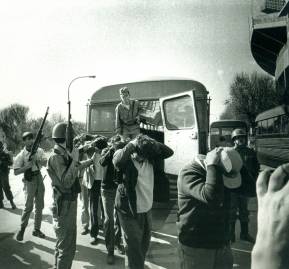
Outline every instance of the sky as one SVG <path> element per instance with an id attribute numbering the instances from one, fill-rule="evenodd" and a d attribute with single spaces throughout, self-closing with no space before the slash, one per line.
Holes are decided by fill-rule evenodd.
<path id="1" fill-rule="evenodd" d="M 92 0 L 53 0 L 47 1 L 21 0 L 3 2 L 0 11 L 0 94 L 0 109 L 16 102 L 30 107 L 30 117 L 39 117 L 44 115 L 47 106 L 50 106 L 50 113 L 60 113 L 67 116 L 67 96 L 68 86 L 72 79 L 79 76 L 96 75 L 95 79 L 83 78 L 72 83 L 70 89 L 71 109 L 72 119 L 82 121 L 86 120 L 86 105 L 93 92 L 102 86 L 124 82 L 131 82 L 149 77 L 166 76 L 191 78 L 204 84 L 210 93 L 212 118 L 217 118 L 224 108 L 224 101 L 228 98 L 229 86 L 235 74 L 239 72 L 262 72 L 251 55 L 249 37 L 250 39 L 249 21 L 253 10 L 251 0 L 213 0 L 209 1 L 197 0 L 113 0 L 98 1 Z"/>

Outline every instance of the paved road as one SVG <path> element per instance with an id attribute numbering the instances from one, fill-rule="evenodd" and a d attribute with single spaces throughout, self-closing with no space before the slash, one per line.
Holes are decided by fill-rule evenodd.
<path id="1" fill-rule="evenodd" d="M 31 235 L 33 228 L 33 215 L 26 230 L 23 243 L 15 241 L 15 234 L 19 228 L 21 212 L 24 204 L 23 185 L 20 177 L 10 175 L 10 181 L 16 204 L 19 209 L 11 210 L 8 202 L 4 201 L 6 209 L 0 209 L 0 268 L 11 269 L 45 269 L 52 268 L 54 260 L 54 255 L 55 235 L 52 226 L 52 220 L 49 208 L 51 204 L 51 189 L 48 176 L 44 179 L 46 188 L 45 199 L 44 220 L 42 225 L 42 229 L 47 236 L 46 239 L 42 239 L 36 238 Z M 155 208 L 153 211 L 153 235 L 148 255 L 146 261 L 146 268 L 154 269 L 159 268 L 174 269 L 178 268 L 176 227 L 175 223 L 176 219 L 176 206 L 173 201 L 168 208 Z M 90 245 L 90 239 L 89 235 L 81 235 L 80 217 L 78 213 L 78 228 L 77 251 L 74 263 L 72 269 L 84 268 L 85 269 L 100 268 L 104 269 L 109 268 L 124 268 L 124 257 L 116 252 L 116 261 L 115 265 L 106 265 L 106 251 L 102 234 L 100 232 L 100 243 L 95 246 Z M 250 252 L 253 245 L 238 240 L 233 246 L 235 261 L 234 268 L 245 269 L 250 269 Z M 256 201 L 252 200 L 250 204 L 251 214 L 251 231 L 255 236 L 256 228 Z"/>

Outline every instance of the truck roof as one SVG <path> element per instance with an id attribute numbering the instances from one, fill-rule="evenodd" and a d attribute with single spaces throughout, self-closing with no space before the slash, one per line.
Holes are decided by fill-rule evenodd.
<path id="1" fill-rule="evenodd" d="M 117 84 L 110 85 L 102 87 L 96 90 L 93 94 L 89 103 L 120 101 L 119 92 L 119 88 L 126 86 L 129 88 L 131 97 L 132 99 L 147 100 L 154 99 L 158 99 L 162 97 L 179 93 L 185 91 L 195 89 L 198 95 L 206 96 L 208 92 L 207 91 L 204 85 L 197 81 L 191 79 L 175 78 L 158 78 L 154 79 L 150 79 L 139 81 Z"/>

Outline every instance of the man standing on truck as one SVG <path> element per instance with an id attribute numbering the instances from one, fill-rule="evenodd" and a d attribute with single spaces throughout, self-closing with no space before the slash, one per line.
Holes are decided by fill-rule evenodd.
<path id="1" fill-rule="evenodd" d="M 122 87 L 119 91 L 121 101 L 117 106 L 115 112 L 116 110 L 116 121 L 115 125 L 116 133 L 122 136 L 124 140 L 128 138 L 132 139 L 136 137 L 140 132 L 140 119 L 139 112 L 140 110 L 139 105 L 139 101 L 137 100 L 131 100 L 130 97 L 130 93 L 128 88 L 126 87 Z"/>
<path id="2" fill-rule="evenodd" d="M 240 221 L 241 231 L 240 235 L 240 239 L 253 243 L 255 242 L 254 238 L 249 234 L 248 226 L 249 222 L 248 198 L 240 194 L 232 193 L 231 196 L 231 205 L 230 230 L 231 242 L 235 242 L 235 225 L 237 217 L 237 211 L 238 213 L 238 217 Z M 247 136 L 246 132 L 242 129 L 234 129 L 231 135 L 231 138 L 234 144 L 234 148 L 240 155 L 243 161 L 244 166 L 247 168 L 248 174 L 249 177 L 256 182 L 258 175 L 260 166 L 258 162 L 256 152 L 252 149 L 247 146 Z"/>

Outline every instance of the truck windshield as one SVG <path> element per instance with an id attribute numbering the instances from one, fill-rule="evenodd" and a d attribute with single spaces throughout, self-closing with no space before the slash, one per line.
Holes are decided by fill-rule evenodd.
<path id="1" fill-rule="evenodd" d="M 174 130 L 192 128 L 195 128 L 194 110 L 191 97 L 189 95 L 185 95 L 187 96 L 178 97 L 164 102 L 164 112 L 166 120 L 166 127 L 169 129 Z"/>
<path id="2" fill-rule="evenodd" d="M 116 104 L 106 104 L 108 105 L 102 104 L 104 105 L 100 105 L 93 107 L 92 107 L 90 115 L 90 129 L 92 132 L 96 132 L 100 131 L 105 132 L 113 132 L 115 128 L 115 110 Z"/>

